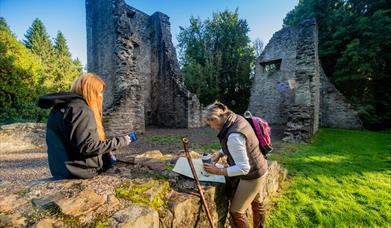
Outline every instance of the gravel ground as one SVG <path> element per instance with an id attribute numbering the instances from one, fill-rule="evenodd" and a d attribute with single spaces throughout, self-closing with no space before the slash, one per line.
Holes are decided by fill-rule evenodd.
<path id="1" fill-rule="evenodd" d="M 144 135 L 139 135 L 139 140 L 125 148 L 120 149 L 116 153 L 119 158 L 131 154 L 139 154 L 151 150 L 159 150 L 164 154 L 177 152 L 183 150 L 183 147 L 181 141 L 181 137 L 188 137 L 190 143 L 189 145 L 190 149 L 201 148 L 207 145 L 214 144 L 217 146 L 218 141 L 216 137 L 217 132 L 212 129 L 205 127 L 206 128 L 184 129 L 173 129 L 151 128 L 147 129 Z M 47 178 L 51 177 L 48 167 L 47 159 L 46 148 L 41 149 L 25 150 L 8 152 L 5 150 L 0 150 L 0 181 L 7 181 L 15 183 L 25 183 L 34 180 Z M 282 136 L 282 128 L 278 127 L 273 127 L 272 133 L 273 143 L 275 147 L 278 144 L 279 140 Z"/>

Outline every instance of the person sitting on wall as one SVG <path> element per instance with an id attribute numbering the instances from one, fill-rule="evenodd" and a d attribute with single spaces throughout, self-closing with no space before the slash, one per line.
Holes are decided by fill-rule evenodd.
<path id="1" fill-rule="evenodd" d="M 265 217 L 265 208 L 261 198 L 260 192 L 262 185 L 265 181 L 268 166 L 267 162 L 259 148 L 259 142 L 250 124 L 244 118 L 230 110 L 223 104 L 219 102 L 215 102 L 207 107 L 207 123 L 210 127 L 219 131 L 218 138 L 223 149 L 213 155 L 213 164 L 208 164 L 204 163 L 204 169 L 208 172 L 217 175 L 229 176 L 229 183 L 237 182 L 232 179 L 240 178 L 237 186 L 231 186 L 234 193 L 231 197 L 231 202 L 229 211 L 235 227 L 240 228 L 248 228 L 249 226 L 247 219 L 246 211 L 251 204 L 253 212 L 253 227 L 264 227 Z M 222 156 L 227 156 L 228 167 L 222 167 L 220 164 L 216 164 Z"/>
<path id="2" fill-rule="evenodd" d="M 84 179 L 93 177 L 107 170 L 112 166 L 111 151 L 129 145 L 132 141 L 131 136 L 127 135 L 116 137 L 106 138 L 102 122 L 102 114 L 103 94 L 106 84 L 98 75 L 91 73 L 84 73 L 74 81 L 70 92 L 53 93 L 45 95 L 39 98 L 38 102 L 38 106 L 42 108 L 52 108 L 48 118 L 46 132 L 46 138 L 49 168 L 53 177 L 61 179 L 76 178 L 80 178 Z M 136 139 L 132 133 L 133 141 Z"/>

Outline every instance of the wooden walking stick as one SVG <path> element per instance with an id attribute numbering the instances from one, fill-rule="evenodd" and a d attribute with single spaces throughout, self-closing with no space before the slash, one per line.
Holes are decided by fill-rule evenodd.
<path id="1" fill-rule="evenodd" d="M 213 224 L 211 216 L 205 198 L 203 191 L 201 186 L 192 161 L 188 148 L 188 143 L 189 143 L 188 139 L 184 137 L 183 139 L 182 137 L 182 141 L 185 153 L 190 167 L 199 192 L 202 200 L 202 203 L 204 207 L 204 209 L 207 215 L 207 217 L 211 227 L 214 228 L 215 228 L 214 224 Z"/>

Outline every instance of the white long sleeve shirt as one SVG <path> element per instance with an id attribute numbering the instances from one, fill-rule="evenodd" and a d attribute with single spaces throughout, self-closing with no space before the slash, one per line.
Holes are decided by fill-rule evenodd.
<path id="1" fill-rule="evenodd" d="M 229 135 L 227 142 L 227 146 L 230 153 L 235 163 L 236 164 L 227 168 L 227 172 L 228 176 L 233 176 L 246 175 L 250 170 L 249 157 L 248 159 L 246 148 L 246 138 L 241 134 L 237 133 L 233 133 Z M 220 150 L 220 153 L 224 154 L 222 150 Z"/>

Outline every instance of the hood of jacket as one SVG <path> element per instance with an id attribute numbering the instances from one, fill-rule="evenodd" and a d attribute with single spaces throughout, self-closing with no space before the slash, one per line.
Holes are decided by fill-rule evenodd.
<path id="1" fill-rule="evenodd" d="M 52 107 L 55 106 L 65 104 L 69 102 L 74 99 L 80 99 L 84 100 L 84 98 L 80 95 L 76 93 L 70 92 L 61 92 L 57 93 L 52 93 L 41 96 L 38 100 L 37 105 L 41 108 L 47 109 Z"/>

